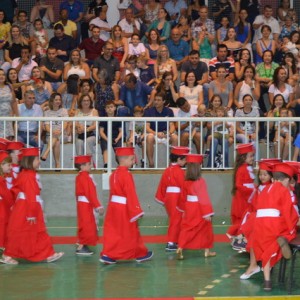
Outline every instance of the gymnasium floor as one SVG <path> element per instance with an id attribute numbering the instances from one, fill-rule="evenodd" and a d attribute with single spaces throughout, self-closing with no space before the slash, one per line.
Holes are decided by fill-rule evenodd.
<path id="1" fill-rule="evenodd" d="M 228 220 L 216 217 L 214 221 L 216 258 L 204 258 L 203 251 L 184 251 L 185 259 L 181 261 L 176 260 L 176 254 L 164 252 L 165 242 L 166 222 L 165 218 L 149 218 L 145 217 L 140 223 L 141 232 L 149 249 L 154 250 L 154 256 L 152 261 L 139 264 L 134 261 L 128 261 L 120 262 L 115 265 L 103 265 L 98 261 L 101 248 L 101 238 L 98 246 L 94 248 L 95 254 L 90 257 L 75 257 L 76 227 L 76 220 L 72 218 L 50 218 L 47 223 L 50 234 L 53 238 L 56 250 L 65 252 L 65 256 L 59 261 L 51 264 L 43 263 L 36 264 L 21 262 L 18 266 L 0 265 L 0 300 L 27 299 L 34 300 L 39 299 L 119 299 L 135 299 L 139 298 L 148 299 L 179 299 L 183 300 L 200 299 L 246 299 L 250 298 L 259 299 L 300 299 L 300 284 L 296 282 L 291 296 L 287 296 L 286 285 L 277 283 L 278 266 L 273 270 L 273 291 L 268 293 L 262 290 L 263 274 L 259 273 L 249 280 L 242 281 L 238 278 L 246 268 L 248 261 L 248 254 L 240 254 L 232 250 L 224 233 L 226 232 Z M 296 281 L 300 279 L 298 260 L 295 273 Z M 103 231 L 100 227 L 100 236 Z"/>

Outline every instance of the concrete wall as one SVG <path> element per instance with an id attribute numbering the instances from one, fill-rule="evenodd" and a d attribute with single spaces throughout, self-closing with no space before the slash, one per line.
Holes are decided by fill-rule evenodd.
<path id="1" fill-rule="evenodd" d="M 72 174 L 45 174 L 41 173 L 41 178 L 43 186 L 42 196 L 45 202 L 45 209 L 48 217 L 55 216 L 76 216 L 75 189 L 74 185 L 76 173 Z M 230 192 L 232 185 L 232 172 L 220 172 L 203 172 L 203 176 L 207 182 L 210 196 L 217 216 L 228 216 L 230 212 L 231 198 Z M 135 182 L 141 205 L 145 212 L 149 216 L 165 216 L 165 211 L 163 207 L 155 202 L 154 199 L 155 194 L 161 174 L 140 174 L 134 174 Z M 110 191 L 102 189 L 102 180 L 107 181 L 107 175 L 94 174 L 94 178 L 97 183 L 99 198 L 106 207 Z"/>

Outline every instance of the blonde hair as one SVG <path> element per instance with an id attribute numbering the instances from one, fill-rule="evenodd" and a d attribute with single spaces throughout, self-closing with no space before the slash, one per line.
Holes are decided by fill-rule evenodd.
<path id="1" fill-rule="evenodd" d="M 116 25 L 112 27 L 111 34 L 111 40 L 114 42 L 117 40 L 114 34 L 114 32 L 117 28 L 120 29 L 120 30 L 122 34 L 122 28 L 118 25 Z M 120 40 L 122 43 L 122 36 L 121 34 Z"/>
<path id="2" fill-rule="evenodd" d="M 69 58 L 69 64 L 73 64 L 72 59 L 72 55 L 74 52 L 78 52 L 79 56 L 79 68 L 82 69 L 82 66 L 83 62 L 82 57 L 80 52 L 81 51 L 77 49 L 73 49 L 70 53 Z"/>
<path id="3" fill-rule="evenodd" d="M 13 43 L 14 43 L 12 36 L 12 31 L 14 28 L 18 28 L 19 32 L 19 44 L 23 45 L 21 46 L 28 45 L 28 41 L 22 34 L 19 26 L 17 25 L 12 25 L 12 26 L 9 32 L 8 37 L 8 43 L 10 48 L 11 48 Z"/>
<path id="4" fill-rule="evenodd" d="M 166 45 L 163 45 L 159 46 L 157 53 L 157 62 L 158 66 L 160 64 L 162 60 L 161 59 L 161 53 L 163 50 L 167 50 L 167 61 L 170 57 L 169 50 L 167 46 Z"/>

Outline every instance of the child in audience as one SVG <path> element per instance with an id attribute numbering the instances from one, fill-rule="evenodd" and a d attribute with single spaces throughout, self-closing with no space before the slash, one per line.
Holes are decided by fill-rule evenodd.
<path id="1" fill-rule="evenodd" d="M 49 40 L 47 30 L 44 29 L 43 22 L 41 19 L 36 19 L 33 23 L 34 30 L 33 37 L 33 38 L 36 43 L 36 55 L 40 58 L 45 57 L 46 55 L 49 42 Z"/>
<path id="2" fill-rule="evenodd" d="M 40 262 L 45 261 L 49 263 L 59 259 L 65 254 L 62 252 L 56 253 L 53 248 L 50 236 L 48 234 L 46 229 L 42 207 L 41 190 L 41 184 L 37 177 L 37 170 L 40 164 L 40 154 L 38 148 L 26 148 L 22 150 L 22 159 L 20 164 L 22 169 L 18 177 L 12 190 L 17 199 L 13 208 L 9 221 L 7 231 L 7 241 L 4 252 L 2 256 L 1 262 L 5 264 L 19 264 L 14 258 L 23 259 L 34 262 Z"/>
<path id="3" fill-rule="evenodd" d="M 76 255 L 88 256 L 93 254 L 93 251 L 90 250 L 88 245 L 96 246 L 98 240 L 97 225 L 95 220 L 94 211 L 102 216 L 105 210 L 99 201 L 97 195 L 96 185 L 94 181 L 93 176 L 90 174 L 92 166 L 92 162 L 91 161 L 92 157 L 88 155 L 74 157 L 75 167 L 80 171 L 76 178 L 76 187 L 77 217 L 77 230 L 78 242 L 76 251 Z"/>
<path id="4" fill-rule="evenodd" d="M 130 74 L 131 73 L 135 75 L 138 80 L 140 79 L 140 69 L 137 68 L 137 56 L 133 55 L 133 56 L 127 58 L 125 63 L 125 67 L 122 73 L 121 80 L 124 82 L 126 75 Z"/>
<path id="5" fill-rule="evenodd" d="M 168 234 L 168 242 L 165 249 L 168 251 L 176 251 L 180 229 L 181 222 L 182 218 L 182 213 L 177 209 L 177 205 L 181 194 L 184 183 L 184 170 L 182 169 L 186 163 L 186 155 L 189 151 L 189 147 L 172 147 L 170 157 L 170 165 L 163 173 L 155 196 L 155 200 L 160 204 L 164 206 L 168 215 L 169 219 Z"/>
<path id="6" fill-rule="evenodd" d="M 133 165 L 135 161 L 134 147 L 123 147 L 121 148 L 116 148 L 116 154 L 119 165 L 117 169 L 110 175 L 110 197 L 104 222 L 103 237 L 103 249 L 101 253 L 100 261 L 105 264 L 115 264 L 119 260 L 135 259 L 139 263 L 152 259 L 153 252 L 148 250 L 145 246 L 139 231 L 137 220 L 143 216 L 144 214 L 140 206 L 133 178 L 129 170 Z"/>
<path id="7" fill-rule="evenodd" d="M 48 104 L 49 103 L 48 101 L 50 97 L 50 95 L 49 91 L 45 88 L 44 84 L 44 80 L 40 78 L 36 78 L 38 79 L 34 79 L 34 85 L 33 83 L 34 89 L 35 99 L 35 103 L 41 106 L 42 110 L 44 111 L 48 109 L 49 109 Z"/>
<path id="8" fill-rule="evenodd" d="M 214 214 L 213 209 L 207 189 L 206 181 L 201 175 L 201 166 L 203 162 L 203 155 L 195 154 L 189 154 L 185 156 L 187 165 L 186 170 L 185 179 L 182 192 L 178 204 L 178 208 L 183 214 L 178 242 L 178 247 L 177 251 L 178 259 L 183 260 L 183 249 L 205 249 L 204 254 L 205 257 L 211 257 L 216 256 L 216 252 L 209 251 L 213 246 L 213 236 L 212 217 Z"/>
<path id="9" fill-rule="evenodd" d="M 137 58 L 137 67 L 138 67 L 140 71 L 140 75 L 139 76 L 141 81 L 150 86 L 154 85 L 156 82 L 156 80 L 153 68 L 148 66 L 147 63 L 148 59 L 146 57 L 142 56 L 141 56 Z"/>
<path id="10" fill-rule="evenodd" d="M 141 56 L 145 56 L 146 54 L 146 49 L 143 43 L 140 42 L 140 38 L 138 34 L 134 33 L 131 37 L 131 41 L 129 44 L 129 48 L 128 53 L 129 57 L 133 56 L 137 56 L 137 57 Z"/>
<path id="11" fill-rule="evenodd" d="M 222 16 L 221 22 L 220 22 L 222 26 L 218 29 L 216 33 L 217 37 L 217 40 L 218 44 L 222 44 L 227 34 L 228 29 L 230 25 L 230 23 L 227 16 L 226 18 L 225 15 L 223 18 Z"/>
<path id="12" fill-rule="evenodd" d="M 108 134 L 108 122 L 106 121 L 101 121 L 99 126 L 100 128 L 99 132 L 100 138 L 100 143 L 103 157 L 104 167 L 105 168 L 107 168 L 108 156 L 107 156 Z M 112 146 L 115 151 L 115 147 L 120 147 L 122 142 L 122 123 L 119 121 L 114 121 L 112 124 Z M 115 117 L 116 107 L 116 106 L 113 100 L 110 100 L 105 103 L 105 109 L 107 117 Z"/>

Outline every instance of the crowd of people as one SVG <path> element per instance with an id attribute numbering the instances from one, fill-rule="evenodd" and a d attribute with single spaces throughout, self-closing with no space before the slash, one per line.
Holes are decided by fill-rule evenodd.
<path id="1" fill-rule="evenodd" d="M 83 3 L 78 0 L 66 0 L 60 3 L 59 18 L 55 17 L 53 6 L 42 0 L 37 0 L 30 13 L 17 9 L 16 5 L 0 9 L 0 50 L 3 56 L 0 73 L 0 98 L 1 116 L 68 117 L 120 117 L 124 116 L 151 117 L 215 117 L 216 122 L 161 122 L 157 125 L 153 122 L 129 124 L 130 132 L 117 120 L 113 122 L 112 143 L 113 149 L 119 146 L 140 144 L 147 157 L 141 159 L 141 166 L 154 167 L 154 144 L 162 140 L 171 145 L 187 146 L 192 141 L 198 153 L 204 153 L 209 156 L 208 167 L 216 167 L 223 152 L 221 166 L 228 167 L 229 147 L 235 142 L 240 143 L 255 142 L 258 150 L 258 143 L 267 139 L 274 148 L 274 155 L 283 159 L 292 158 L 297 161 L 300 138 L 297 139 L 298 123 L 280 121 L 268 123 L 239 121 L 235 127 L 231 122 L 218 121 L 217 117 L 300 117 L 299 65 L 300 34 L 295 10 L 290 7 L 290 0 L 281 0 L 276 14 L 271 6 L 260 7 L 259 1 L 244 1 L 218 0 L 213 3 L 211 11 L 198 0 L 188 3 L 184 0 L 172 0 L 162 3 L 150 0 L 142 4 L 137 0 L 122 6 L 123 17 L 112 28 L 107 21 L 108 2 L 101 0 L 92 1 L 85 13 Z M 11 140 L 15 139 L 34 147 L 48 145 L 41 159 L 45 161 L 52 150 L 56 168 L 60 167 L 60 145 L 61 141 L 75 143 L 77 155 L 94 153 L 99 131 L 104 168 L 107 164 L 107 122 L 81 121 L 74 125 L 70 122 L 52 123 L 18 122 L 15 130 L 11 122 L 0 123 L 0 135 Z M 295 150 L 291 158 L 289 145 L 295 141 Z M 49 32 L 53 32 L 54 37 L 50 38 Z"/>

